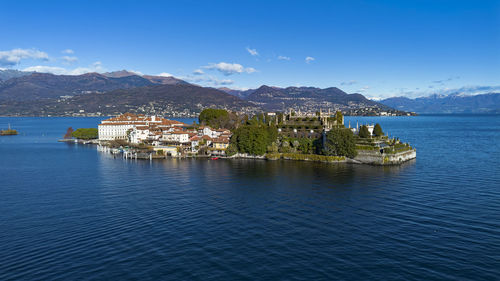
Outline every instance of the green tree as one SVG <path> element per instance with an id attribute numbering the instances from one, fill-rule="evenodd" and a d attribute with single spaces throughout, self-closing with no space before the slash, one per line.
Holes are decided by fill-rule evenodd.
<path id="1" fill-rule="evenodd" d="M 236 144 L 232 143 L 231 142 L 225 152 L 226 156 L 231 156 L 237 153 L 238 151 Z"/>
<path id="2" fill-rule="evenodd" d="M 335 116 L 337 123 L 338 126 L 343 125 L 343 116 L 341 112 L 342 111 L 337 111 Z"/>
<path id="3" fill-rule="evenodd" d="M 308 138 L 300 138 L 299 140 L 299 144 L 298 148 L 301 152 L 305 154 L 309 154 L 312 153 L 313 149 L 313 140 Z"/>
<path id="4" fill-rule="evenodd" d="M 340 128 L 334 128 L 327 133 L 323 149 L 323 153 L 328 156 L 345 156 L 353 159 L 356 155 L 356 149 L 355 140 L 352 132 L 350 129 Z"/>
<path id="5" fill-rule="evenodd" d="M 268 126 L 266 129 L 268 133 L 268 144 L 270 144 L 276 141 L 278 137 L 278 131 L 276 126 Z"/>
<path id="6" fill-rule="evenodd" d="M 210 109 L 205 109 L 200 113 L 199 118 L 199 123 L 201 124 L 210 126 L 216 128 L 223 128 L 227 127 L 228 123 L 230 122 L 230 118 L 229 114 L 226 110 L 222 109 L 216 109 L 208 108 Z"/>
<path id="7" fill-rule="evenodd" d="M 376 123 L 374 127 L 373 134 L 376 136 L 383 136 L 384 134 L 381 127 L 379 123 Z"/>
<path id="8" fill-rule="evenodd" d="M 359 134 L 358 134 L 360 138 L 369 138 L 370 136 L 369 130 L 368 130 L 367 126 L 363 125 L 360 128 Z"/>
<path id="9" fill-rule="evenodd" d="M 243 153 L 247 153 L 255 155 L 262 155 L 266 153 L 267 146 L 269 143 L 269 134 L 265 127 L 259 126 L 245 125 L 247 126 L 242 126 L 235 130 L 231 138 L 231 142 L 236 144 L 238 151 Z"/>
<path id="10" fill-rule="evenodd" d="M 256 117 L 254 120 L 253 118 L 247 122 L 250 124 L 241 126 L 233 131 L 233 135 L 231 138 L 231 144 L 234 144 L 237 150 L 242 153 L 247 153 L 257 155 L 263 155 L 274 142 L 276 142 L 278 135 L 277 128 L 274 126 L 267 126 L 259 123 Z"/>
<path id="11" fill-rule="evenodd" d="M 283 113 L 279 112 L 277 115 L 277 121 L 280 126 L 282 124 L 284 120 L 283 119 L 284 116 Z"/>
<path id="12" fill-rule="evenodd" d="M 94 128 L 80 128 L 72 132 L 72 137 L 74 137 L 78 139 L 83 139 L 87 140 L 92 139 L 97 139 L 98 137 L 98 129 Z"/>

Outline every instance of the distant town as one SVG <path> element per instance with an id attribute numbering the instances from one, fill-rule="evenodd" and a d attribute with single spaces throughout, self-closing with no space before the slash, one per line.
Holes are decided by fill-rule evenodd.
<path id="1" fill-rule="evenodd" d="M 314 112 L 319 108 L 329 108 L 334 111 L 341 111 L 344 115 L 359 116 L 400 116 L 415 115 L 415 113 L 400 110 L 369 99 L 358 93 L 349 94 L 336 87 L 323 88 L 309 87 L 278 87 L 263 85 L 255 89 L 241 90 L 222 88 L 203 87 L 172 77 L 141 75 L 126 71 L 103 73 L 88 73 L 80 75 L 57 75 L 45 73 L 5 70 L 0 70 L 0 116 L 38 116 L 43 117 L 64 116 L 86 117 L 101 116 L 114 116 L 127 113 L 173 117 L 196 118 L 206 108 L 221 108 L 241 114 L 252 115 L 262 112 L 284 112 L 291 108 L 305 112 Z"/>

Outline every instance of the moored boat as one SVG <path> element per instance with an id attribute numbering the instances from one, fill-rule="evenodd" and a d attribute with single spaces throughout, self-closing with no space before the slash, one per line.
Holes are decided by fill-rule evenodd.
<path id="1" fill-rule="evenodd" d="M 10 124 L 9 125 L 7 130 L 0 130 L 0 136 L 17 135 L 18 135 L 18 134 L 17 130 L 11 129 Z"/>

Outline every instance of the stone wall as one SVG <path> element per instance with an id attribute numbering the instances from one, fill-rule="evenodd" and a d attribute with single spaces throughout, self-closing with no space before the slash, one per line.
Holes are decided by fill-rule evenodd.
<path id="1" fill-rule="evenodd" d="M 394 154 L 383 154 L 378 150 L 371 151 L 369 150 L 358 150 L 358 155 L 353 159 L 365 164 L 382 165 L 396 165 L 416 158 L 416 150 L 414 149 L 412 150 L 406 151 Z"/>

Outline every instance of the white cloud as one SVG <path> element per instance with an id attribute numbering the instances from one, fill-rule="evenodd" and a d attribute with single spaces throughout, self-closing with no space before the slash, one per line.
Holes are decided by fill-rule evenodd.
<path id="1" fill-rule="evenodd" d="M 49 58 L 48 54 L 44 52 L 34 49 L 13 49 L 9 51 L 0 51 L 0 66 L 13 66 L 18 64 L 24 59 L 33 59 L 48 60 Z"/>
<path id="2" fill-rule="evenodd" d="M 156 76 L 169 77 L 173 77 L 173 75 L 169 73 L 163 72 L 159 74 Z"/>
<path id="3" fill-rule="evenodd" d="M 193 71 L 193 74 L 196 75 L 203 75 L 204 73 L 205 72 L 201 69 L 197 69 Z"/>
<path id="4" fill-rule="evenodd" d="M 355 84 L 358 82 L 355 80 L 349 80 L 351 81 L 347 81 L 341 82 L 341 85 L 346 86 L 350 86 Z"/>
<path id="5" fill-rule="evenodd" d="M 216 79 L 217 80 L 213 80 L 212 82 L 217 85 L 230 85 L 234 83 L 234 81 L 229 79 L 224 79 L 220 80 Z"/>
<path id="6" fill-rule="evenodd" d="M 244 68 L 241 64 L 233 63 L 219 62 L 221 63 L 213 64 L 209 64 L 209 65 L 204 67 L 204 68 L 213 70 L 217 70 L 227 76 L 229 75 L 243 73 L 251 73 L 256 72 L 256 69 L 255 69 L 251 67 Z"/>
<path id="7" fill-rule="evenodd" d="M 144 75 L 142 72 L 134 70 L 131 70 L 129 71 L 140 76 Z"/>
<path id="8" fill-rule="evenodd" d="M 23 71 L 37 72 L 44 73 L 50 73 L 59 75 L 63 74 L 67 74 L 68 70 L 62 67 L 48 66 L 42 66 L 38 65 L 40 66 L 33 66 L 23 69 Z"/>
<path id="9" fill-rule="evenodd" d="M 105 70 L 104 69 L 101 62 L 97 61 L 90 66 L 88 67 L 79 67 L 72 69 L 67 69 L 62 67 L 52 66 L 33 66 L 23 69 L 23 71 L 28 71 L 46 73 L 50 73 L 58 75 L 79 75 L 92 72 L 102 72 Z"/>
<path id="10" fill-rule="evenodd" d="M 310 63 L 315 60 L 315 58 L 308 56 L 305 58 L 305 62 L 309 64 Z"/>
<path id="11" fill-rule="evenodd" d="M 64 61 L 64 62 L 69 64 L 78 61 L 78 58 L 75 56 L 64 56 L 60 58 Z"/>
<path id="12" fill-rule="evenodd" d="M 181 79 L 191 83 L 195 83 L 202 84 L 206 86 L 213 86 L 218 87 L 216 86 L 230 85 L 234 83 L 234 81 L 229 79 L 218 79 L 217 77 L 210 75 L 201 74 L 195 75 L 190 75 L 178 78 Z"/>
<path id="13" fill-rule="evenodd" d="M 357 91 L 362 92 L 364 92 L 369 89 L 371 88 L 368 86 L 364 86 Z"/>
<path id="14" fill-rule="evenodd" d="M 256 69 L 251 67 L 247 67 L 246 69 L 245 67 L 245 72 L 248 73 L 253 73 L 257 71 Z"/>
<path id="15" fill-rule="evenodd" d="M 64 54 L 74 54 L 74 51 L 71 49 L 66 49 L 61 52 Z"/>
<path id="16" fill-rule="evenodd" d="M 248 47 L 246 49 L 249 53 L 250 55 L 254 56 L 258 56 L 259 54 L 257 50 L 256 49 L 252 49 Z"/>
<path id="17" fill-rule="evenodd" d="M 278 56 L 278 60 L 285 60 L 290 61 L 291 59 L 292 58 L 285 56 L 280 56 L 282 55 Z"/>

